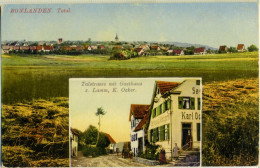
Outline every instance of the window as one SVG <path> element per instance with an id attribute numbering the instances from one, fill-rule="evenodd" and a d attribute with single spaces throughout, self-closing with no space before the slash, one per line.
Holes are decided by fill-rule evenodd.
<path id="1" fill-rule="evenodd" d="M 171 106 L 171 100 L 169 98 L 167 101 L 167 110 L 170 110 Z"/>
<path id="2" fill-rule="evenodd" d="M 197 141 L 200 141 L 200 123 L 197 123 Z"/>
<path id="3" fill-rule="evenodd" d="M 198 102 L 197 100 L 198 107 L 197 105 L 198 108 L 196 109 L 201 110 L 201 106 L 200 108 L 201 105 L 200 98 L 197 98 Z"/>
<path id="4" fill-rule="evenodd" d="M 154 131 L 153 134 L 153 142 L 157 142 L 159 138 L 158 136 L 159 130 L 158 132 L 158 128 L 156 128 L 152 131 Z"/>
<path id="5" fill-rule="evenodd" d="M 196 80 L 196 85 L 200 85 L 200 80 Z"/>
<path id="6" fill-rule="evenodd" d="M 167 124 L 167 137 L 169 141 L 170 139 L 170 124 Z"/>
<path id="7" fill-rule="evenodd" d="M 164 113 L 165 111 L 165 101 L 162 105 L 161 103 L 161 113 Z"/>
<path id="8" fill-rule="evenodd" d="M 150 132 L 150 142 L 153 142 L 153 129 L 151 129 Z"/>
<path id="9" fill-rule="evenodd" d="M 156 111 L 155 107 L 152 111 L 152 117 L 153 119 L 156 115 Z"/>
<path id="10" fill-rule="evenodd" d="M 184 98 L 183 99 L 183 107 L 181 108 L 186 109 L 190 109 L 190 98 L 186 97 Z"/>
<path id="11" fill-rule="evenodd" d="M 195 107 L 195 98 L 191 97 L 178 97 L 179 107 L 179 109 L 193 109 L 194 111 Z"/>
<path id="12" fill-rule="evenodd" d="M 156 109 L 156 116 L 160 115 L 161 113 L 161 105 L 159 105 Z"/>
<path id="13" fill-rule="evenodd" d="M 165 140 L 165 125 L 162 126 L 158 128 L 160 128 L 160 135 L 159 133 L 160 137 L 159 140 L 160 138 L 160 142 L 161 141 Z"/>

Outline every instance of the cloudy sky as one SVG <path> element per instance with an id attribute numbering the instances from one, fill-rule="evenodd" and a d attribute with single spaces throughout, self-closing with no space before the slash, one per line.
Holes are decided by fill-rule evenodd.
<path id="1" fill-rule="evenodd" d="M 208 45 L 214 47 L 225 44 L 229 46 L 235 46 L 239 43 L 243 43 L 247 46 L 251 44 L 258 44 L 258 9 L 256 3 L 176 3 L 154 4 L 150 3 L 144 4 L 129 4 L 79 4 L 61 5 L 63 4 L 50 5 L 46 4 L 42 5 L 12 5 L 4 6 L 3 10 L 2 25 L 2 40 L 26 40 L 30 41 L 39 40 L 56 40 L 61 37 L 65 40 L 86 40 L 90 38 L 94 41 L 109 41 L 113 40 L 117 32 L 121 41 L 160 41 L 183 42 Z M 20 9 L 23 8 L 52 8 L 52 12 L 47 14 L 10 13 L 11 9 Z M 70 9 L 70 13 L 57 13 L 58 8 Z"/>

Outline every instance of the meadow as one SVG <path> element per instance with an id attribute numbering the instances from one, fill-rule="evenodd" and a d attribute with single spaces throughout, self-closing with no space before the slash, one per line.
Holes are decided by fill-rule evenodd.
<path id="1" fill-rule="evenodd" d="M 2 55 L 2 103 L 7 104 L 12 104 L 18 102 L 30 101 L 37 98 L 49 99 L 53 97 L 68 97 L 68 79 L 73 77 L 77 78 L 82 77 L 86 78 L 99 77 L 203 77 L 203 84 L 213 81 L 220 81 L 241 78 L 247 78 L 258 77 L 258 52 L 246 53 L 222 54 L 217 54 L 198 56 L 161 56 L 141 57 L 118 61 L 119 60 L 109 60 L 109 56 L 91 55 L 70 56 L 62 55 Z"/>
<path id="2" fill-rule="evenodd" d="M 220 54 L 199 56 L 158 56 L 133 58 L 129 60 L 109 60 L 109 56 L 87 55 L 76 56 L 56 55 L 2 55 L 2 96 L 3 110 L 2 114 L 4 133 L 3 160 L 10 166 L 66 166 L 68 160 L 62 155 L 57 156 L 53 153 L 47 151 L 36 157 L 33 156 L 39 152 L 30 145 L 30 141 L 37 142 L 37 138 L 42 136 L 40 131 L 35 138 L 28 130 L 35 120 L 53 125 L 55 129 L 50 134 L 52 136 L 56 129 L 55 122 L 56 118 L 48 119 L 48 114 L 53 112 L 54 107 L 55 113 L 68 112 L 68 79 L 74 77 L 86 77 L 90 78 L 99 77 L 203 77 L 203 115 L 202 120 L 203 124 L 202 131 L 202 162 L 203 166 L 233 166 L 258 165 L 259 111 L 258 56 L 258 52 L 247 53 Z M 18 134 L 21 130 L 24 137 L 24 142 L 17 144 Z M 59 150 L 66 153 L 69 148 L 66 147 Z M 19 162 L 16 157 L 11 156 L 18 156 L 23 159 L 23 162 Z M 63 122 L 62 128 L 68 126 L 68 122 Z M 27 124 L 21 127 L 19 123 L 24 123 L 25 120 Z M 67 131 L 58 137 L 64 138 Z M 42 111 L 41 115 L 34 115 L 38 111 Z M 45 145 L 46 141 L 41 141 L 39 145 Z M 57 97 L 64 97 L 61 103 Z M 64 116 L 63 119 L 67 120 L 69 116 Z M 50 137 L 48 141 L 53 141 Z M 11 125 L 15 127 L 8 127 Z"/>

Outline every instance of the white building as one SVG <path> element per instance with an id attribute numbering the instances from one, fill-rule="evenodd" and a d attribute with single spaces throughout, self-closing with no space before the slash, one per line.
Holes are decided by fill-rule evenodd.
<path id="1" fill-rule="evenodd" d="M 131 139 L 131 149 L 133 152 L 134 156 L 138 156 L 137 155 L 139 151 L 144 151 L 145 149 L 145 141 L 144 137 L 145 135 L 144 130 L 141 125 L 142 121 L 142 119 L 147 118 L 149 118 L 146 116 L 149 116 L 149 109 L 150 105 L 144 105 L 136 104 L 132 104 L 130 110 L 129 120 L 131 123 L 131 135 L 130 133 Z"/>
<path id="2" fill-rule="evenodd" d="M 148 138 L 149 142 L 154 143 L 163 147 L 166 151 L 166 158 L 171 158 L 171 151 L 174 147 L 176 142 L 180 150 L 187 150 L 200 149 L 200 145 L 201 113 L 201 99 L 202 95 L 201 84 L 201 78 L 189 78 L 181 82 L 176 82 L 156 81 L 151 105 L 151 112 L 149 125 L 148 130 Z"/>
<path id="3" fill-rule="evenodd" d="M 72 157 L 76 157 L 77 156 L 78 148 L 78 139 L 79 135 L 75 130 L 71 128 L 70 131 L 70 136 L 71 150 L 71 155 Z"/>
<path id="4" fill-rule="evenodd" d="M 108 138 L 110 142 L 110 143 L 109 147 L 110 153 L 114 153 L 116 150 L 116 143 L 114 139 L 112 138 L 110 134 L 105 133 Z"/>

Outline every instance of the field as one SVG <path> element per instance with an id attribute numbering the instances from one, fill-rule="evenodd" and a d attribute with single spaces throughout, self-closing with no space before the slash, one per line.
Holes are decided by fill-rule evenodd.
<path id="1" fill-rule="evenodd" d="M 49 101 L 43 100 L 37 100 L 33 102 L 23 103 L 18 103 L 14 105 L 2 105 L 2 122 L 1 126 L 2 134 L 2 160 L 4 165 L 8 167 L 69 167 L 69 119 L 68 98 L 54 98 Z"/>
<path id="2" fill-rule="evenodd" d="M 2 95 L 3 97 L 2 102 L 5 104 L 10 104 L 18 102 L 30 101 L 37 98 L 49 99 L 52 97 L 68 97 L 68 78 L 73 77 L 156 77 L 203 77 L 203 84 L 213 81 L 220 81 L 241 78 L 247 78 L 258 77 L 258 52 L 248 53 L 222 54 L 199 56 L 158 56 L 133 58 L 129 60 L 109 60 L 109 56 L 87 55 L 75 56 L 53 55 L 24 55 L 20 56 L 14 55 L 2 55 Z"/>
<path id="3" fill-rule="evenodd" d="M 52 147 L 40 155 L 37 149 L 29 144 L 30 141 L 38 143 L 41 152 L 42 145 L 49 144 L 53 139 L 50 138 L 46 141 L 37 141 L 37 138 L 42 137 L 41 131 L 34 136 L 29 132 L 31 121 L 35 119 L 41 122 L 49 122 L 55 126 L 55 118 L 48 119 L 48 114 L 53 112 L 57 114 L 67 111 L 68 81 L 70 77 L 203 77 L 203 130 L 202 164 L 205 166 L 257 165 L 258 159 L 259 110 L 258 59 L 258 52 L 246 53 L 223 54 L 199 56 L 164 56 L 142 57 L 119 61 L 113 60 L 109 60 L 109 56 L 80 55 L 82 56 L 46 55 L 23 55 L 19 56 L 15 55 L 2 55 L 2 103 L 4 104 L 2 108 L 2 126 L 4 138 L 2 151 L 4 159 L 8 166 L 66 166 L 69 162 L 62 155 L 56 156 L 52 151 L 57 148 Z M 68 150 L 66 146 L 58 149 L 66 154 Z M 42 116 L 37 117 L 34 113 L 38 111 L 43 111 Z M 57 128 L 53 127 L 48 133 L 52 135 Z M 17 144 L 21 138 L 17 135 L 19 131 L 23 137 L 21 142 Z M 63 97 L 62 102 L 56 101 L 57 97 Z M 68 121 L 62 127 L 58 124 L 60 129 L 67 127 Z M 67 140 L 63 138 L 63 142 L 67 145 Z M 69 116 L 66 116 L 62 119 L 67 120 Z M 63 137 L 60 132 L 55 134 Z M 18 159 L 22 159 L 24 162 L 18 162 Z M 29 125 L 20 125 L 28 122 Z M 34 131 L 40 131 L 36 127 Z M 42 101 L 41 106 L 37 105 Z M 8 125 L 14 125 L 9 128 Z M 12 157 L 14 155 L 19 157 Z"/>

